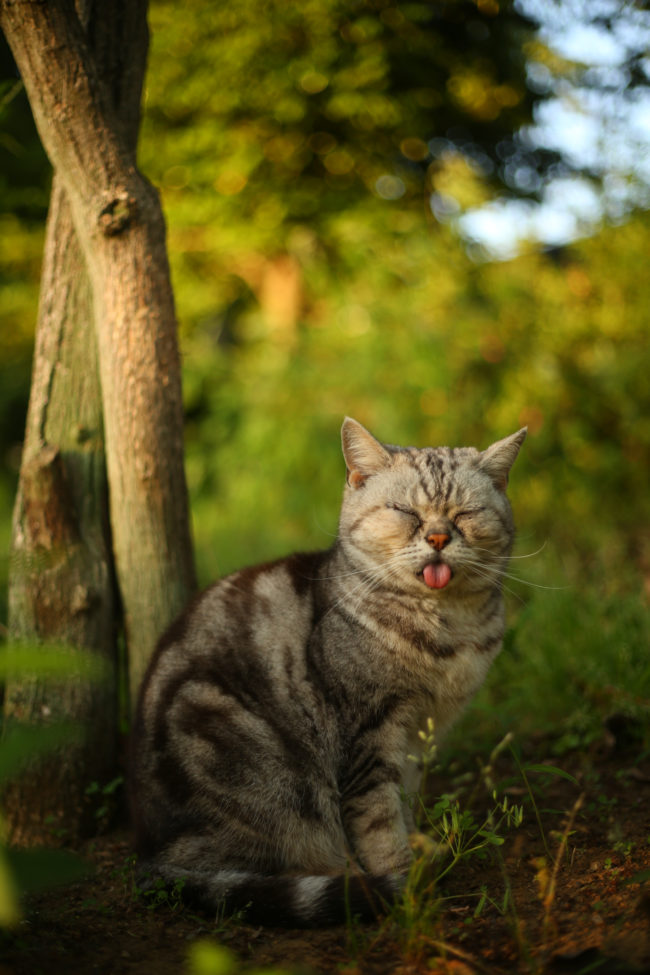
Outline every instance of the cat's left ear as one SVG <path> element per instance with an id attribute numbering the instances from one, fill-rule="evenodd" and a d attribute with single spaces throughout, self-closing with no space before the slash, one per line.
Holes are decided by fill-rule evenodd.
<path id="1" fill-rule="evenodd" d="M 516 458 L 527 433 L 527 426 L 510 436 L 496 442 L 483 451 L 480 455 L 478 464 L 479 468 L 489 475 L 498 489 L 505 491 L 507 486 L 509 472 Z"/>
<path id="2" fill-rule="evenodd" d="M 342 448 L 347 468 L 347 483 L 355 489 L 361 487 L 369 476 L 387 468 L 391 462 L 391 453 L 356 420 L 346 417 L 341 428 Z"/>

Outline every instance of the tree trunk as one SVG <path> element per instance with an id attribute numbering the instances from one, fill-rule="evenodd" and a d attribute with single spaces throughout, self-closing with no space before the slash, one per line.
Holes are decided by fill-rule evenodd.
<path id="1" fill-rule="evenodd" d="M 174 308 L 166 252 L 164 222 L 157 194 L 136 169 L 134 152 L 113 107 L 111 92 L 103 82 L 85 40 L 81 24 L 70 1 L 50 0 L 44 4 L 10 0 L 0 0 L 0 20 L 24 81 L 42 142 L 66 189 L 77 234 L 84 253 L 92 287 L 104 423 L 113 553 L 124 614 L 128 650 L 131 694 L 135 693 L 158 634 L 186 601 L 195 584 L 183 459 L 181 383 Z"/>
<path id="2" fill-rule="evenodd" d="M 52 721 L 72 721 L 79 725 L 80 739 L 42 760 L 36 760 L 5 790 L 4 803 L 12 840 L 23 844 L 73 838 L 87 831 L 90 811 L 83 792 L 92 779 L 104 783 L 114 772 L 116 736 L 116 641 L 114 582 L 108 532 L 107 497 L 100 390 L 92 318 L 92 296 L 65 193 L 55 175 L 48 218 L 41 295 L 27 427 L 14 518 L 9 599 L 10 638 L 29 644 L 43 641 L 83 648 L 102 658 L 105 678 L 96 682 L 76 673 L 57 683 L 17 672 L 8 679 L 5 692 L 5 728 L 10 729 L 13 723 L 46 724 Z"/>
<path id="3" fill-rule="evenodd" d="M 69 64 L 57 73 L 57 59 L 75 60 L 46 24 L 50 11 L 75 34 L 75 50 L 81 50 L 110 113 L 105 139 L 118 146 L 131 180 L 147 47 L 146 0 L 116 2 L 87 4 L 82 12 L 93 60 L 82 43 L 82 28 L 70 3 L 47 4 L 48 12 L 30 4 L 0 4 L 0 19 L 20 68 L 55 171 L 48 226 L 29 413 L 15 514 L 10 589 L 10 632 L 13 639 L 55 641 L 86 648 L 105 660 L 106 680 L 98 684 L 80 676 L 55 684 L 17 674 L 7 682 L 5 720 L 38 723 L 58 718 L 74 719 L 83 729 L 80 743 L 33 767 L 5 792 L 5 805 L 14 841 L 39 842 L 66 830 L 68 836 L 83 832 L 88 811 L 83 789 L 92 781 L 104 782 L 114 768 L 116 732 L 116 592 L 110 533 L 103 430 L 107 430 L 111 517 L 119 582 L 132 645 L 131 680 L 134 691 L 156 636 L 187 597 L 194 584 L 182 459 L 180 382 L 162 220 L 154 195 L 152 227 L 143 235 L 140 224 L 153 197 L 144 183 L 143 207 L 130 228 L 118 206 L 106 206 L 106 187 L 95 187 L 102 201 L 98 227 L 88 233 L 89 214 L 80 200 L 76 174 L 64 178 L 65 153 L 57 156 L 42 128 L 50 126 L 52 105 L 41 103 L 42 71 L 53 89 L 70 95 L 59 106 L 53 143 L 85 131 L 81 160 L 102 155 L 104 142 L 93 142 L 71 88 L 76 68 Z M 151 255 L 142 252 L 158 231 Z"/>

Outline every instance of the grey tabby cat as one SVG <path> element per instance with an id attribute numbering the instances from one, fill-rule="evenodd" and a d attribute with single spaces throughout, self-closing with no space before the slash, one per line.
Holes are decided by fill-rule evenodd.
<path id="1" fill-rule="evenodd" d="M 417 766 L 406 758 L 422 748 L 418 732 L 432 716 L 437 737 L 443 734 L 482 682 L 501 645 L 504 623 L 501 583 L 513 542 L 513 519 L 505 491 L 508 474 L 526 434 L 525 428 L 480 452 L 473 448 L 404 448 L 382 444 L 357 422 L 346 418 L 341 431 L 347 474 L 338 538 L 329 551 L 295 555 L 234 573 L 202 593 L 161 639 L 143 682 L 132 741 L 132 792 L 138 852 L 143 873 L 171 884 L 182 879 L 184 897 L 206 909 L 246 910 L 252 923 L 315 925 L 344 921 L 347 912 L 368 917 L 381 910 L 400 890 L 412 856 L 408 838 L 413 826 L 403 795 L 417 789 Z"/>

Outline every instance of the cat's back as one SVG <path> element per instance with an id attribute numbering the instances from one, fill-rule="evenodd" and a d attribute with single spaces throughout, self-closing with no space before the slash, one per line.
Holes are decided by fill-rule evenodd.
<path id="1" fill-rule="evenodd" d="M 257 647 L 267 653 L 274 647 L 286 642 L 289 634 L 295 634 L 299 642 L 309 630 L 318 596 L 321 569 L 327 553 L 299 553 L 271 562 L 244 568 L 216 582 L 199 595 L 171 629 L 170 636 L 176 643 L 181 638 L 187 652 L 194 654 L 211 654 L 229 646 L 234 640 L 240 649 L 245 646 Z"/>
<path id="2" fill-rule="evenodd" d="M 278 684 L 281 671 L 292 672 L 298 664 L 317 618 L 322 611 L 323 593 L 322 579 L 329 552 L 294 553 L 284 558 L 239 570 L 214 583 L 196 597 L 160 638 L 143 682 L 138 711 L 140 736 L 155 723 L 155 713 L 169 707 L 182 689 L 214 684 L 236 696 L 249 695 L 254 687 L 262 694 Z"/>

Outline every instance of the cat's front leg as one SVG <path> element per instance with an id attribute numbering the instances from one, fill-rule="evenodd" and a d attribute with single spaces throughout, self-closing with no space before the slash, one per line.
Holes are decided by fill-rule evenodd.
<path id="1" fill-rule="evenodd" d="M 366 871 L 375 875 L 398 873 L 408 870 L 412 857 L 408 831 L 405 821 L 399 781 L 390 780 L 373 785 L 366 791 L 352 795 L 344 796 L 342 804 L 343 819 L 348 838 L 361 864 Z"/>

